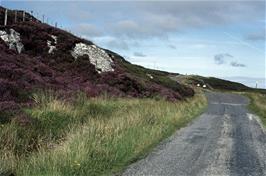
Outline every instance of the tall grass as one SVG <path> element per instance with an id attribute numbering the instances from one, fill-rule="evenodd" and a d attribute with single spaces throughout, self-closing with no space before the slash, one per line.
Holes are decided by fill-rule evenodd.
<path id="1" fill-rule="evenodd" d="M 252 111 L 260 117 L 262 122 L 264 125 L 265 127 L 266 125 L 266 94 L 258 93 L 246 93 L 246 94 L 250 99 L 251 101 L 249 107 L 251 111 Z"/>
<path id="2" fill-rule="evenodd" d="M 143 99 L 127 99 L 97 98 L 89 99 L 81 94 L 71 103 L 64 101 L 52 94 L 34 94 L 34 100 L 39 104 L 35 108 L 24 110 L 34 119 L 31 125 L 25 126 L 20 126 L 14 122 L 1 125 L 0 136 L 0 173 L 8 172 L 26 176 L 33 175 L 106 175 L 119 171 L 127 165 L 142 156 L 164 138 L 170 135 L 177 129 L 185 125 L 202 112 L 206 104 L 206 98 L 202 95 L 197 95 L 193 98 L 174 103 L 163 100 Z"/>

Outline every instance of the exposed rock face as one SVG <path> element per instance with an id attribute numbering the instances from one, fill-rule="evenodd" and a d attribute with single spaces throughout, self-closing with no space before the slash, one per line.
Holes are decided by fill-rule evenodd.
<path id="1" fill-rule="evenodd" d="M 98 73 L 106 72 L 110 72 L 114 71 L 113 67 L 112 69 L 113 61 L 105 51 L 94 45 L 89 45 L 82 43 L 77 43 L 75 46 L 75 47 L 71 53 L 74 58 L 76 59 L 80 56 L 82 56 L 86 55 L 89 57 L 90 63 L 94 65 Z"/>
<path id="2" fill-rule="evenodd" d="M 9 46 L 9 50 L 10 49 L 16 50 L 18 53 L 22 53 L 20 52 L 22 51 L 24 47 L 22 43 L 21 44 L 20 34 L 13 29 L 10 29 L 10 34 L 9 34 L 5 31 L 1 31 L 0 29 L 0 38 Z"/>
<path id="3" fill-rule="evenodd" d="M 53 53 L 53 52 L 56 48 L 57 40 L 57 36 L 51 35 L 52 39 L 53 37 L 54 42 L 53 42 L 49 40 L 47 40 L 47 45 L 49 49 L 48 53 L 50 54 Z"/>

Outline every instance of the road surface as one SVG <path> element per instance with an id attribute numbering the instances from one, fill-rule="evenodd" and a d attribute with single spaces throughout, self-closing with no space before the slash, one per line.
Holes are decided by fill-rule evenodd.
<path id="1" fill-rule="evenodd" d="M 208 102 L 209 102 L 208 110 L 198 118 L 189 126 L 180 130 L 169 139 L 161 144 L 151 153 L 145 158 L 136 163 L 132 164 L 123 174 L 125 176 L 187 176 L 256 176 L 266 176 L 266 135 L 257 117 L 249 113 L 245 106 L 248 104 L 248 99 L 239 95 L 223 93 L 207 93 Z"/>

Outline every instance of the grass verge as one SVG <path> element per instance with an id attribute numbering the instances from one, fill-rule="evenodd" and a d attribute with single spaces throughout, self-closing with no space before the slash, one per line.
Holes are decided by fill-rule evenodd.
<path id="1" fill-rule="evenodd" d="M 250 100 L 249 109 L 255 114 L 259 116 L 260 117 L 262 122 L 265 128 L 266 126 L 266 105 L 265 107 L 266 103 L 266 94 L 256 93 L 246 93 L 244 94 L 250 98 Z"/>
<path id="2" fill-rule="evenodd" d="M 25 112 L 33 119 L 31 124 L 24 126 L 18 125 L 15 121 L 0 125 L 0 173 L 12 173 L 23 176 L 34 175 L 65 175 L 110 175 L 115 172 L 120 171 L 133 161 L 142 156 L 163 139 L 169 136 L 177 129 L 184 126 L 201 113 L 205 109 L 207 102 L 204 95 L 198 94 L 192 98 L 175 103 L 163 100 L 143 99 L 133 99 L 97 98 L 89 99 L 81 94 L 77 96 L 73 102 L 67 102 L 50 93 L 34 94 L 34 100 L 39 105 L 31 109 L 26 109 Z"/>

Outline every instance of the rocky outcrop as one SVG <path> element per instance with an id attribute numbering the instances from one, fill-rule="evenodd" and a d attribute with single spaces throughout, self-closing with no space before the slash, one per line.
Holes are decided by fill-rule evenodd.
<path id="1" fill-rule="evenodd" d="M 9 34 L 5 31 L 1 31 L 0 29 L 0 38 L 9 46 L 9 50 L 10 49 L 16 50 L 19 53 L 21 53 L 24 47 L 22 43 L 20 38 L 20 34 L 13 29 L 10 29 L 10 33 Z"/>
<path id="2" fill-rule="evenodd" d="M 54 52 L 53 51 L 56 49 L 57 41 L 57 36 L 51 35 L 51 38 L 55 41 L 52 42 L 51 40 L 47 40 L 47 45 L 49 49 L 48 53 L 50 54 Z"/>
<path id="3" fill-rule="evenodd" d="M 90 63 L 94 65 L 98 73 L 106 72 L 110 72 L 114 71 L 113 66 L 112 68 L 113 62 L 113 61 L 105 51 L 94 45 L 89 45 L 82 43 L 77 43 L 75 46 L 75 47 L 71 53 L 74 58 L 76 59 L 80 56 L 84 56 L 85 55 L 89 57 Z"/>

